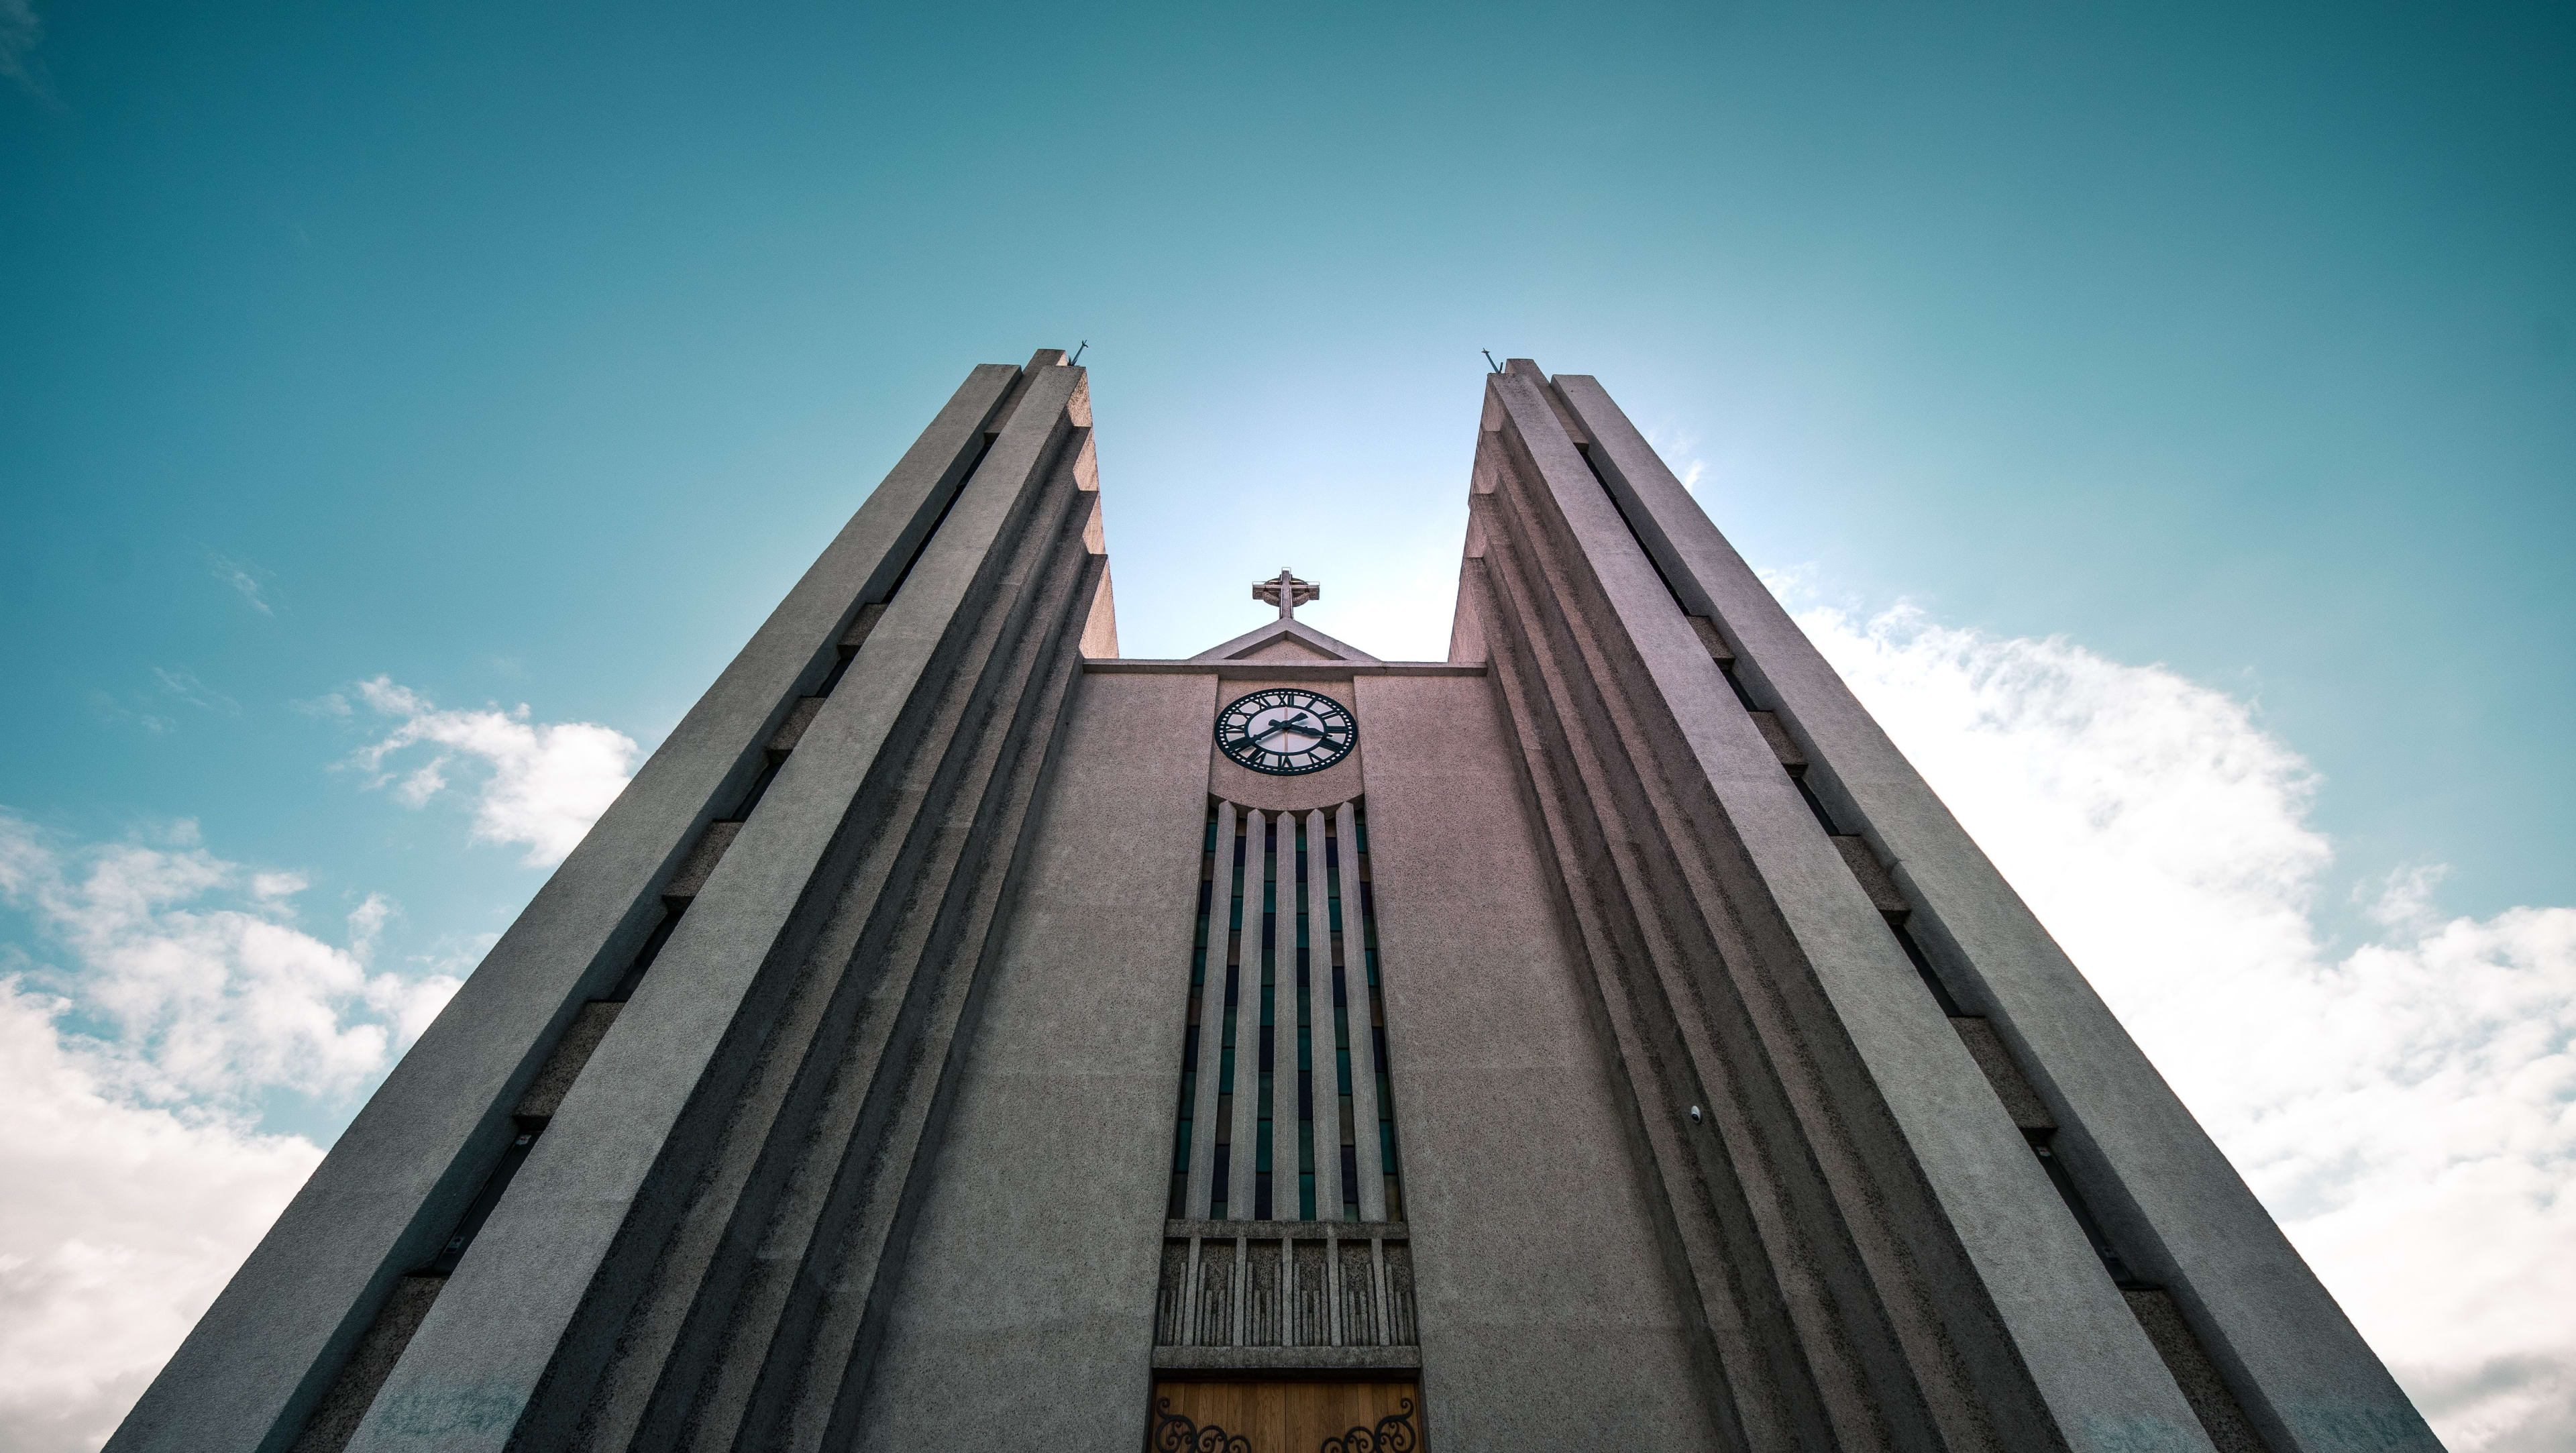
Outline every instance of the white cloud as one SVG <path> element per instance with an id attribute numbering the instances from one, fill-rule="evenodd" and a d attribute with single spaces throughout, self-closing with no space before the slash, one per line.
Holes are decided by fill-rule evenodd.
<path id="1" fill-rule="evenodd" d="M 209 561 L 210 572 L 216 580 L 235 589 L 254 610 L 263 615 L 275 615 L 274 607 L 266 596 L 266 572 L 258 567 L 220 555 L 210 555 Z M 0 5 L 5 5 L 8 0 L 0 0 Z"/>
<path id="2" fill-rule="evenodd" d="M 597 723 L 532 723 L 528 709 L 439 710 L 423 696 L 380 676 L 357 685 L 358 696 L 377 713 L 401 719 L 390 734 L 360 752 L 358 762 L 377 774 L 373 786 L 392 785 L 397 800 L 417 809 L 449 787 L 446 771 L 461 756 L 486 771 L 477 790 L 473 835 L 477 840 L 527 845 L 526 863 L 544 867 L 563 860 L 625 786 L 641 754 L 634 740 Z M 430 758 L 398 777 L 386 767 L 388 759 L 418 745 L 433 749 Z"/>
<path id="3" fill-rule="evenodd" d="M 347 947 L 336 947 L 294 926 L 294 899 L 308 887 L 301 873 L 249 870 L 211 855 L 183 823 L 156 842 L 71 845 L 0 812 L 0 902 L 23 912 L 59 966 L 5 950 L 15 968 L 0 983 L 0 1253 L 0 1447 L 42 1453 L 97 1448 L 320 1158 L 322 1149 L 302 1137 L 257 1133 L 248 1122 L 267 1091 L 343 1098 L 384 1069 L 458 987 L 466 962 L 399 974 L 370 967 L 393 904 L 371 894 L 347 915 Z"/>
<path id="4" fill-rule="evenodd" d="M 28 914 L 42 937 L 70 953 L 69 967 L 36 971 L 96 1027 L 93 1067 L 131 1094 L 154 1102 L 237 1105 L 273 1088 L 326 1097 L 344 1094 L 387 1065 L 393 1051 L 461 982 L 451 975 L 370 974 L 365 961 L 391 905 L 371 895 L 350 918 L 351 948 L 335 947 L 293 926 L 293 897 L 306 886 L 300 874 L 251 872 L 207 853 L 184 822 L 166 842 L 64 847 L 18 818 L 0 813 L 0 899 Z"/>
<path id="5" fill-rule="evenodd" d="M 59 1034 L 54 1021 L 63 1004 L 30 994 L 13 977 L 0 982 L 0 1143 L 0 1317 L 0 1445 L 22 1453 L 65 1453 L 97 1449 L 321 1157 L 322 1149 L 299 1137 L 265 1135 L 124 1100 L 109 1088 L 114 1080 Z"/>
<path id="6" fill-rule="evenodd" d="M 2254 1186 L 2456 1453 L 2534 1453 L 2576 1441 L 2576 1196 L 2566 1195 L 2576 1148 L 2576 908 L 2522 907 L 2483 920 L 2439 916 L 2436 866 L 2390 877 L 2369 904 L 2382 940 L 2344 954 L 2330 950 L 2313 916 L 2333 849 L 2304 819 L 2318 781 L 2300 757 L 2264 733 L 2243 704 L 2161 668 L 2121 666 L 2060 640 L 2000 640 L 1938 626 L 1903 609 L 1867 621 L 1817 608 L 1800 621 L 2049 927 Z"/>

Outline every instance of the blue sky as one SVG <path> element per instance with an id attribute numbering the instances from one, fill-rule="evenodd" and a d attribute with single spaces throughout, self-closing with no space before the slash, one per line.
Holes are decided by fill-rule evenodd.
<path id="1" fill-rule="evenodd" d="M 0 0 L 0 680 L 0 805 L 35 857 L 0 916 L 1 968 L 58 997 L 65 1044 L 143 1032 L 81 982 L 106 962 L 40 884 L 90 884 L 122 845 L 177 865 L 406 984 L 461 969 L 542 879 L 539 837 L 473 836 L 497 709 L 527 708 L 522 745 L 614 779 L 617 735 L 650 749 L 971 366 L 1087 339 L 1126 651 L 1184 655 L 1259 621 L 1245 584 L 1288 563 L 1327 588 L 1315 624 L 1385 656 L 1443 653 L 1484 349 L 1603 378 L 1750 558 L 1852 628 L 1903 602 L 1946 635 L 1899 634 L 1964 671 L 2013 642 L 2047 642 L 2156 690 L 2296 758 L 2260 784 L 2325 854 L 2274 858 L 2323 964 L 2383 942 L 2394 912 L 2488 925 L 2576 900 L 2575 663 L 2576 17 L 2545 7 L 818 7 L 103 7 Z M 327 1142 L 379 1072 L 356 1044 L 345 1076 L 114 1081 L 131 1100 Z M 446 749 L 448 788 L 402 784 Z"/>

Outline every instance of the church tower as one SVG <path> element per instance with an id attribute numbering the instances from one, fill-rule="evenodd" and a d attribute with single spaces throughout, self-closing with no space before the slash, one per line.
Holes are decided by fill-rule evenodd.
<path id="1" fill-rule="evenodd" d="M 2439 1446 L 2383 1366 L 2083 978 L 1596 382 L 1515 360 L 1487 378 L 1450 659 L 1384 662 L 1295 618 L 1321 587 L 1284 569 L 1252 587 L 1278 619 L 1184 661 L 1119 656 L 1084 370 L 1046 349 L 1024 367 L 980 366 L 639 773 L 367 1105 L 109 1443 L 114 1453 L 617 1453 L 1022 1448 L 1277 1453 L 1562 1449 L 2383 1453 Z"/>

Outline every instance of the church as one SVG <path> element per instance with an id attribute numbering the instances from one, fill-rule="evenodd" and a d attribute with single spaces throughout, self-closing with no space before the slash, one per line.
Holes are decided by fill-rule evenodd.
<path id="1" fill-rule="evenodd" d="M 1183 660 L 1121 656 L 1085 369 L 1046 349 L 1022 366 L 978 366 L 550 880 L 349 1128 L 109 1442 L 112 1453 L 604 1453 L 1021 1449 L 1243 1453 L 1696 1449 L 1743 1453 L 2396 1453 L 2440 1446 L 2372 1350 L 2080 973 L 1596 381 L 1515 359 L 1486 378 L 1448 659 L 1384 661 L 1296 618 L 1322 587 L 1285 569 L 1251 587 L 1277 619 Z"/>

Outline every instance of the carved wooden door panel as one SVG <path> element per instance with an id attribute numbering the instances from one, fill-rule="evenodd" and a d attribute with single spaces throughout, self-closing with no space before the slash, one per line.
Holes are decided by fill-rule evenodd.
<path id="1" fill-rule="evenodd" d="M 1424 1447 L 1418 1386 L 1410 1381 L 1169 1381 L 1156 1383 L 1146 1445 L 1152 1453 L 1416 1453 Z"/>

